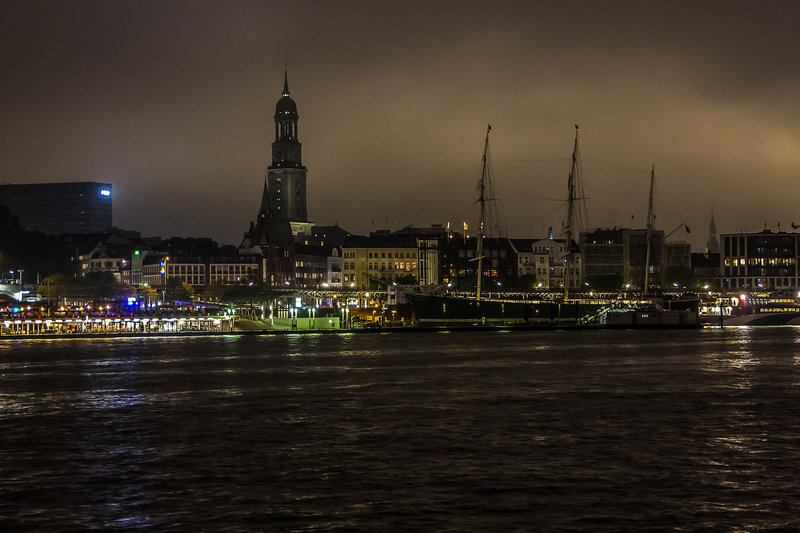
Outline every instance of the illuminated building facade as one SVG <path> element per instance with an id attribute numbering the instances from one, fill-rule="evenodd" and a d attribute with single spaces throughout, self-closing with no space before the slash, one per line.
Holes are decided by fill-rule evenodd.
<path id="1" fill-rule="evenodd" d="M 532 286 L 519 287 L 526 289 L 532 288 L 543 289 L 563 289 L 567 265 L 566 258 L 566 243 L 562 240 L 549 238 L 531 241 L 526 239 L 510 239 L 517 261 L 517 268 L 516 275 L 517 279 L 527 278 Z M 583 285 L 581 258 L 581 253 L 573 253 L 569 262 L 570 274 L 568 280 L 571 289 L 581 289 Z"/>
<path id="2" fill-rule="evenodd" d="M 798 238 L 800 234 L 765 230 L 757 233 L 721 234 L 721 244 L 720 265 L 723 289 L 768 289 L 795 288 L 800 286 L 798 276 Z"/>
<path id="3" fill-rule="evenodd" d="M 147 255 L 143 265 L 143 283 L 155 287 L 165 287 L 169 280 L 174 279 L 192 286 L 205 286 L 210 284 L 231 285 L 242 285 L 259 280 L 259 264 L 256 258 L 244 256 L 233 258 L 214 258 L 170 257 L 157 252 Z"/>
<path id="4" fill-rule="evenodd" d="M 119 283 L 137 285 L 141 284 L 142 260 L 147 251 L 160 245 L 161 241 L 160 237 L 150 237 L 142 238 L 138 232 L 114 228 L 113 231 L 100 234 L 71 234 L 65 239 L 75 251 L 74 259 L 78 265 L 78 275 L 82 277 L 95 273 L 111 273 Z"/>
<path id="5" fill-rule="evenodd" d="M 392 235 L 412 237 L 416 239 L 418 250 L 418 280 L 420 285 L 436 285 L 441 283 L 441 273 L 440 254 L 442 245 L 447 242 L 449 233 L 448 228 L 440 224 L 434 224 L 426 227 L 407 226 L 401 230 L 395 231 Z"/>
<path id="6" fill-rule="evenodd" d="M 102 233 L 113 227 L 112 214 L 112 186 L 106 183 L 90 182 L 65 182 L 59 183 L 14 184 L 0 185 L 0 205 L 5 204 L 11 213 L 17 217 L 23 229 L 31 231 L 41 231 L 54 234 L 71 234 Z"/>
<path id="7" fill-rule="evenodd" d="M 234 262 L 230 259 L 209 263 L 208 267 L 209 277 L 208 279 L 210 283 L 216 283 L 225 285 L 236 284 L 243 284 L 258 281 L 259 273 L 259 263 L 253 258 L 248 258 L 242 257 L 240 262 Z"/>
<path id="8" fill-rule="evenodd" d="M 295 286 L 299 287 L 314 288 L 319 288 L 326 284 L 330 285 L 329 266 L 331 262 L 329 260 L 337 251 L 335 247 L 327 246 L 319 246 L 300 244 L 295 244 Z"/>
<path id="9" fill-rule="evenodd" d="M 419 278 L 418 269 L 419 264 L 417 240 L 412 237 L 384 235 L 371 237 L 355 236 L 349 237 L 342 249 L 342 282 L 344 287 L 352 286 L 356 288 L 367 289 L 373 289 L 384 288 L 393 283 L 408 284 L 416 284 Z"/>
<path id="10" fill-rule="evenodd" d="M 440 277 L 439 254 L 439 238 L 419 237 L 415 240 L 417 240 L 419 262 L 418 265 L 418 276 L 420 285 L 435 285 L 439 283 Z"/>
<path id="11" fill-rule="evenodd" d="M 343 263 L 340 248 L 332 248 L 331 255 L 327 258 L 326 273 L 326 278 L 325 282 L 329 287 L 338 288 L 342 288 L 342 267 Z"/>

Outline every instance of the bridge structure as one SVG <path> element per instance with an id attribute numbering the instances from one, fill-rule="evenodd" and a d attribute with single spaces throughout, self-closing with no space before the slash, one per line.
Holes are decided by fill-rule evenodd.
<path id="1" fill-rule="evenodd" d="M 282 288 L 276 287 L 254 291 L 245 291 L 238 294 L 227 294 L 225 299 L 235 304 L 241 304 L 283 301 L 294 301 L 299 297 L 303 302 L 342 301 L 350 301 L 355 300 L 359 302 L 368 301 L 386 301 L 388 297 L 388 290 L 374 290 L 350 288 L 298 288 L 288 287 Z"/>
<path id="2" fill-rule="evenodd" d="M 0 306 L 15 305 L 21 305 L 26 292 L 23 285 L 15 284 L 0 284 Z"/>

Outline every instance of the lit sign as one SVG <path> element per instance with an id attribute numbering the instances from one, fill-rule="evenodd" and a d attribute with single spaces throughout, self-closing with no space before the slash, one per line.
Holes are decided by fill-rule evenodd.
<path id="1" fill-rule="evenodd" d="M 100 195 L 105 197 L 109 197 L 111 195 L 111 191 L 108 189 L 104 189 L 106 188 L 99 190 Z"/>
<path id="2" fill-rule="evenodd" d="M 302 306 L 302 298 L 300 297 L 296 297 L 295 300 L 295 307 L 297 308 L 301 308 Z"/>

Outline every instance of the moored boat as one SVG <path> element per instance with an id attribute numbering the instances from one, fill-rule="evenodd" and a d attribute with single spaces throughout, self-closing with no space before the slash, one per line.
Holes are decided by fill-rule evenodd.
<path id="1" fill-rule="evenodd" d="M 743 294 L 742 295 L 725 299 L 729 305 L 721 305 L 714 308 L 712 312 L 705 315 L 702 321 L 707 325 L 720 325 L 720 308 L 722 309 L 721 326 L 764 326 L 787 325 L 800 325 L 800 305 L 798 299 L 779 295 Z"/>
<path id="2" fill-rule="evenodd" d="M 470 298 L 442 295 L 434 295 L 419 293 L 407 293 L 406 297 L 413 306 L 415 321 L 420 325 L 443 326 L 506 325 L 526 325 L 587 324 L 610 304 L 582 300 L 562 301 L 486 299 L 479 300 Z"/>
<path id="3" fill-rule="evenodd" d="M 583 198 L 578 153 L 578 126 L 576 125 L 571 167 L 568 179 L 567 220 L 563 226 L 565 253 L 561 259 L 564 266 L 563 292 L 554 298 L 546 299 L 536 294 L 529 294 L 527 299 L 484 298 L 481 291 L 483 278 L 483 244 L 485 224 L 485 203 L 493 198 L 487 198 L 486 190 L 491 190 L 487 159 L 491 125 L 487 130 L 484 146 L 482 173 L 478 182 L 480 219 L 475 258 L 470 261 L 476 261 L 476 290 L 473 297 L 436 294 L 416 291 L 406 293 L 406 298 L 412 305 L 415 324 L 423 326 L 457 327 L 462 326 L 533 326 L 590 325 L 616 327 L 698 327 L 697 299 L 683 306 L 674 301 L 665 306 L 663 301 L 655 299 L 624 300 L 620 298 L 602 299 L 583 293 L 570 294 L 571 289 L 576 290 L 582 286 L 581 280 L 571 277 L 576 254 L 581 253 L 575 238 L 579 228 L 576 203 Z M 653 222 L 653 189 L 654 171 L 651 171 L 651 185 L 647 240 L 648 240 L 647 264 L 650 258 L 650 238 Z M 648 287 L 647 267 L 643 286 Z"/>

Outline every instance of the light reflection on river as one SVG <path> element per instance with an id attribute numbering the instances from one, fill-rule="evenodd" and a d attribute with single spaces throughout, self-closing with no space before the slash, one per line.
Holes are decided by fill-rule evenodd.
<path id="1" fill-rule="evenodd" d="M 59 531 L 136 528 L 181 531 L 321 530 L 396 531 L 451 531 L 790 530 L 799 528 L 798 458 L 800 417 L 800 328 L 728 328 L 693 331 L 576 331 L 299 335 L 256 337 L 80 339 L 0 341 L 0 524 L 3 530 Z"/>

